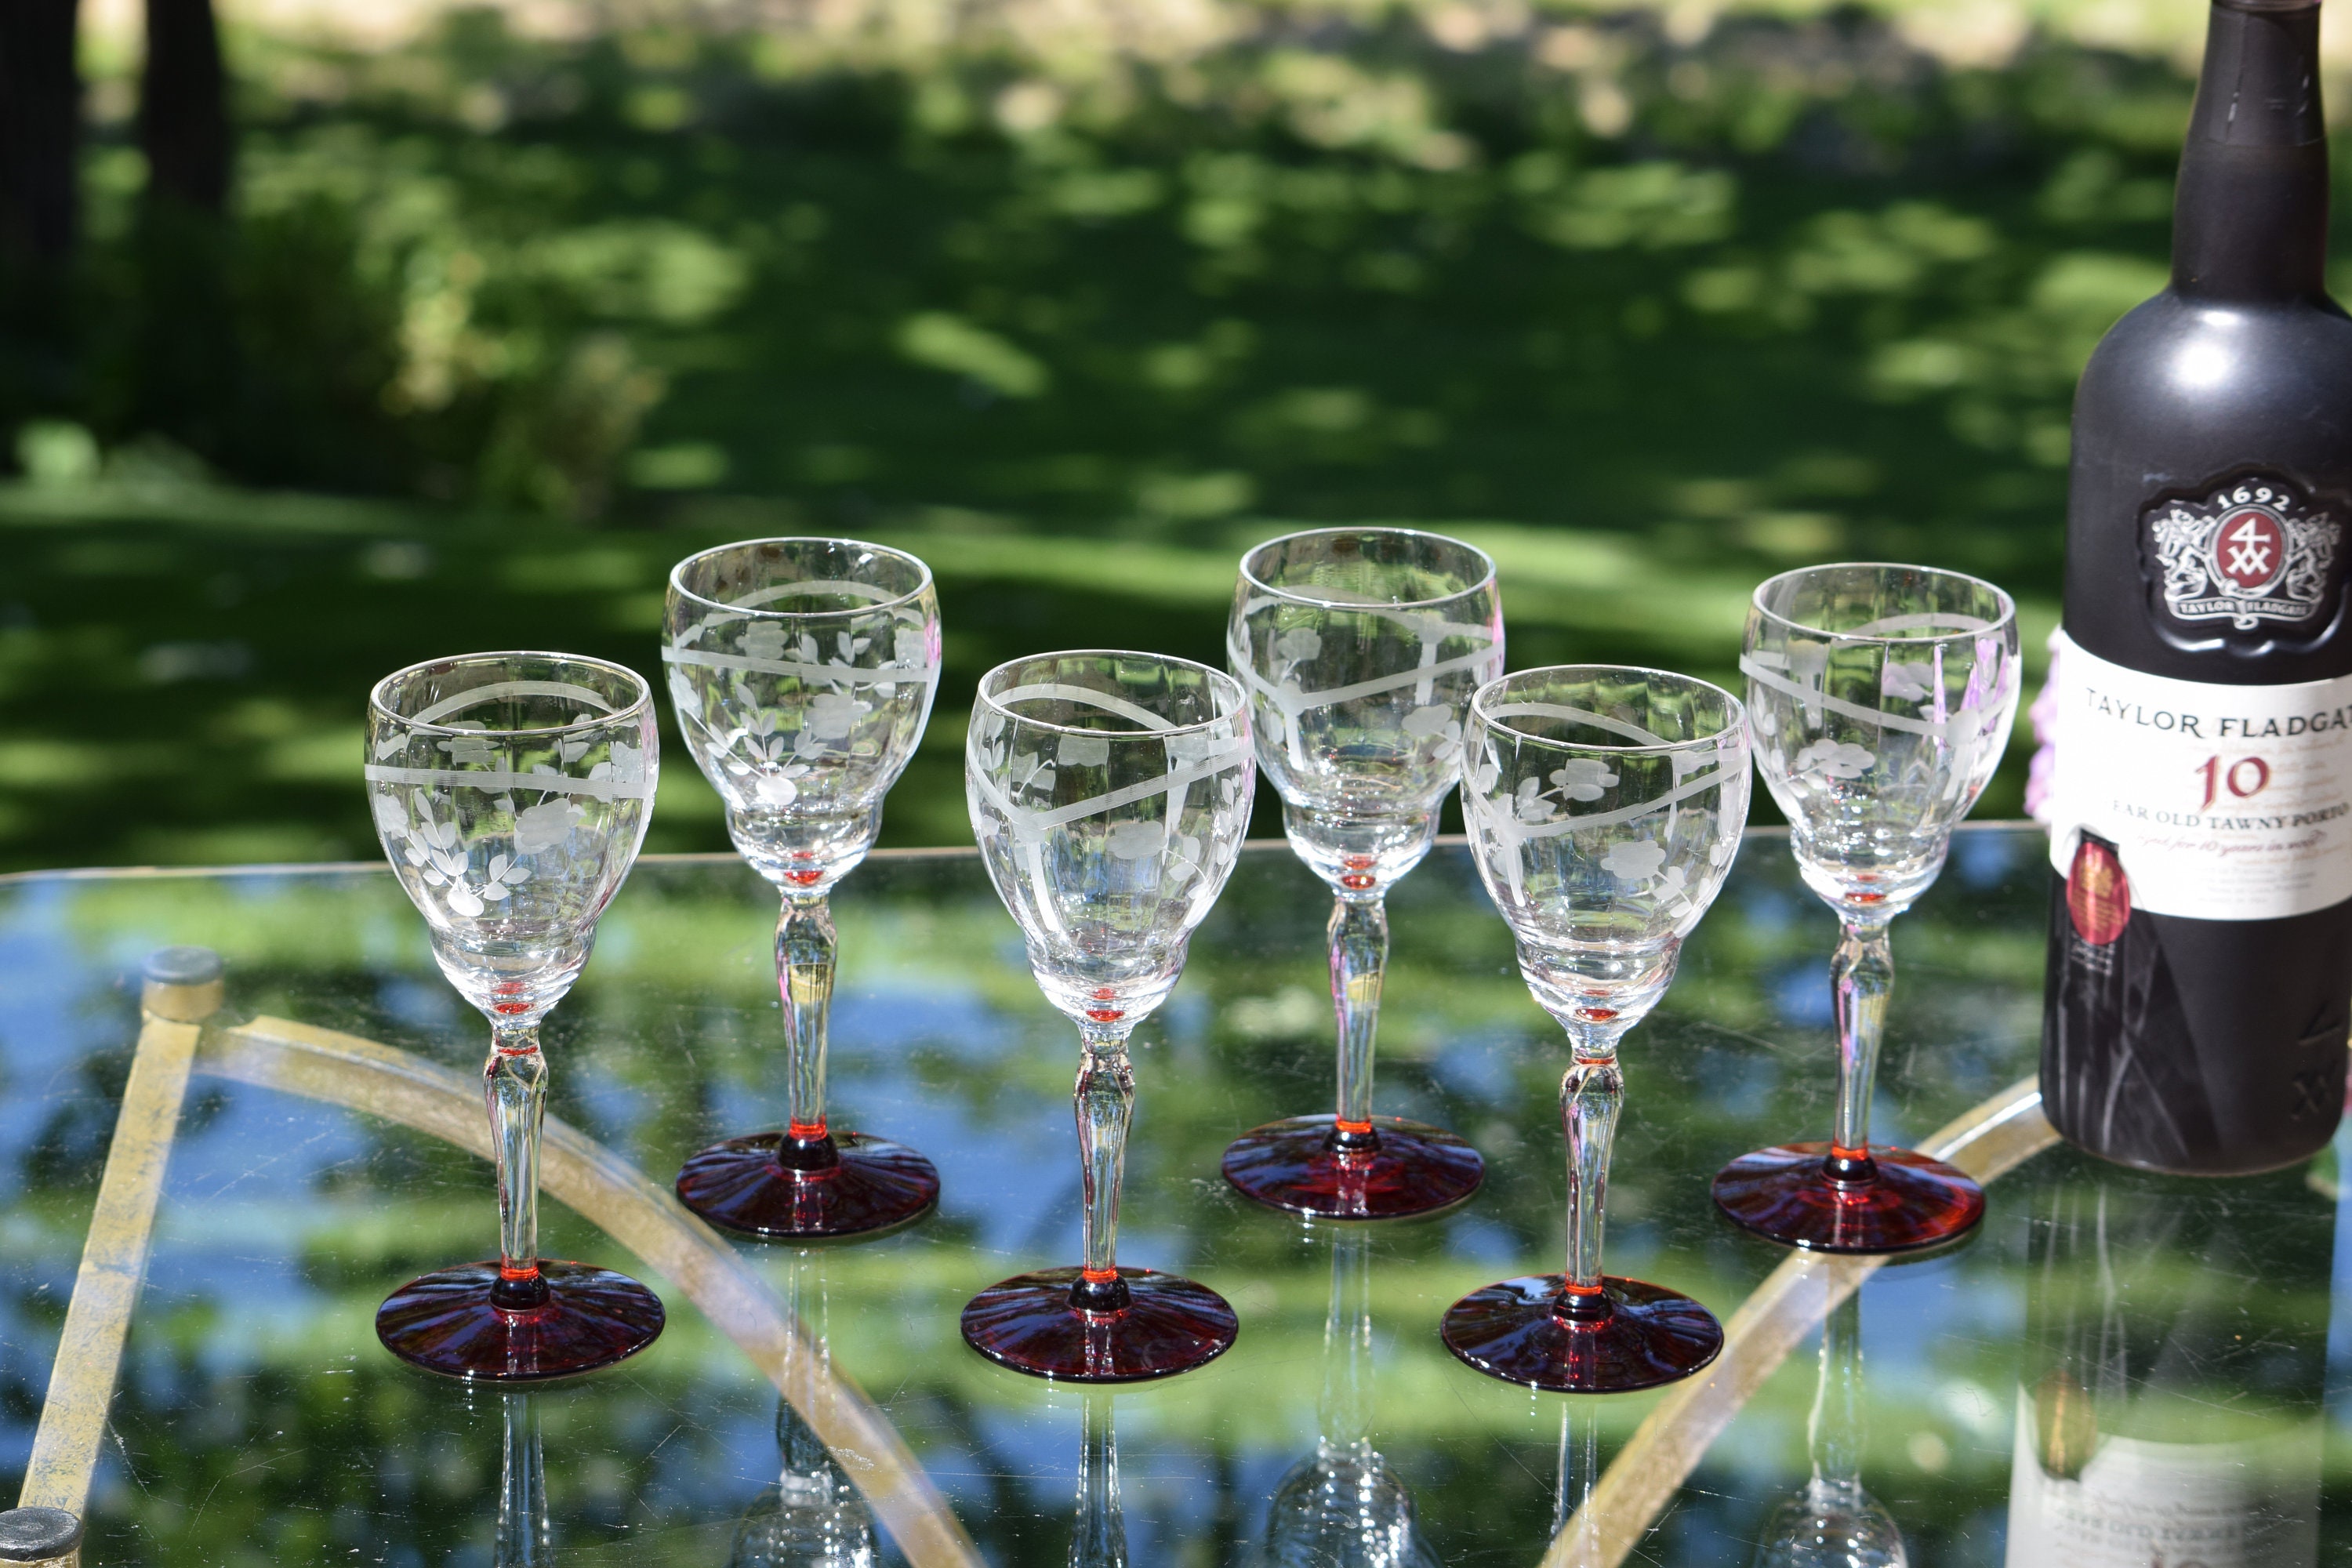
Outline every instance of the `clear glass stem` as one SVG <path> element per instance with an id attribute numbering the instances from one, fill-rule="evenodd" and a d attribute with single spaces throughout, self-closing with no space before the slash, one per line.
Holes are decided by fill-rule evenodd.
<path id="1" fill-rule="evenodd" d="M 1885 1014 L 1895 972 L 1886 924 L 1863 924 L 1846 921 L 1832 963 L 1832 975 L 1840 1047 L 1839 1081 L 1834 1131 L 1829 1169 L 1833 1178 L 1867 1181 L 1874 1173 L 1867 1152 L 1870 1111 Z"/>
<path id="2" fill-rule="evenodd" d="M 1088 1391 L 1082 1405 L 1082 1448 L 1077 1496 L 1077 1512 L 1069 1552 L 1070 1568 L 1126 1568 L 1127 1546 L 1120 1495 L 1118 1453 L 1110 1395 L 1104 1390 Z"/>
<path id="3" fill-rule="evenodd" d="M 1862 1458 L 1866 1436 L 1864 1419 L 1866 1410 L 1860 1343 L 1860 1291 L 1854 1289 L 1829 1313 L 1824 1324 L 1816 1395 L 1809 1424 L 1809 1448 L 1814 1484 L 1839 1494 L 1859 1493 Z"/>
<path id="4" fill-rule="evenodd" d="M 837 1159 L 828 1131 L 825 1110 L 829 1015 L 835 980 L 837 941 L 826 898 L 786 895 L 782 905 L 776 937 L 776 964 L 787 1045 L 788 1135 L 781 1153 L 783 1163 L 795 1168 L 815 1168 L 834 1164 Z"/>
<path id="5" fill-rule="evenodd" d="M 1115 1310 L 1126 1304 L 1128 1291 L 1118 1277 L 1115 1258 L 1120 1188 L 1135 1094 L 1125 1026 L 1083 1026 L 1084 1054 L 1074 1089 L 1074 1107 L 1082 1160 L 1084 1261 L 1080 1281 L 1073 1289 L 1073 1305 L 1087 1310 Z"/>
<path id="6" fill-rule="evenodd" d="M 497 1023 L 483 1077 L 498 1177 L 501 1227 L 501 1277 L 491 1291 L 494 1303 L 504 1310 L 525 1310 L 543 1305 L 549 1294 L 537 1265 L 537 1214 L 539 1157 L 547 1092 L 547 1066 L 540 1048 L 536 1024 Z"/>
<path id="7" fill-rule="evenodd" d="M 494 1568 L 543 1568 L 551 1559 L 541 1436 L 533 1396 L 528 1394 L 504 1394 L 504 1436 L 500 1501 Z"/>
<path id="8" fill-rule="evenodd" d="M 1334 1237 L 1330 1293 L 1325 1336 L 1324 1381 L 1318 1412 L 1318 1427 L 1325 1448 L 1337 1450 L 1368 1447 L 1372 1391 L 1370 1236 L 1360 1226 L 1341 1227 Z"/>
<path id="9" fill-rule="evenodd" d="M 1622 1098 L 1622 1082 L 1612 1038 L 1604 1046 L 1579 1040 L 1574 1060 L 1562 1079 L 1561 1110 L 1566 1138 L 1569 1208 L 1564 1307 L 1571 1316 L 1606 1316 L 1609 1309 L 1601 1292 L 1603 1229 L 1608 1172 Z"/>
<path id="10" fill-rule="evenodd" d="M 1338 1022 L 1336 1140 L 1341 1147 L 1374 1145 L 1378 1141 L 1370 1124 L 1377 1020 L 1382 981 L 1391 943 L 1383 898 L 1375 894 L 1339 896 L 1328 926 L 1330 984 Z"/>

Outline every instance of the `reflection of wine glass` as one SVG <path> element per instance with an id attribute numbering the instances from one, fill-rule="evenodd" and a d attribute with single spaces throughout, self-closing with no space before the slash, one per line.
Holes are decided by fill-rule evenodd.
<path id="1" fill-rule="evenodd" d="M 1263 1544 L 1255 1560 L 1255 1568 L 1436 1568 L 1437 1555 L 1415 1531 L 1412 1498 L 1402 1480 L 1369 1441 L 1372 1391 L 1370 1237 L 1352 1227 L 1335 1237 L 1317 1450 L 1285 1475 L 1272 1497 Z"/>
<path id="2" fill-rule="evenodd" d="M 541 1430 L 534 1398 L 527 1393 L 509 1393 L 503 1397 L 503 1438 L 500 1501 L 494 1561 L 496 1568 L 545 1568 L 553 1561 L 548 1510 Z"/>
<path id="3" fill-rule="evenodd" d="M 828 1297 L 822 1253 L 804 1252 L 793 1260 L 785 1281 L 785 1304 L 791 1318 L 808 1329 L 806 1348 L 797 1335 L 791 1342 L 776 1425 L 782 1468 L 778 1483 L 762 1494 L 739 1528 L 728 1568 L 872 1568 L 877 1559 L 874 1526 L 866 1503 L 796 1405 L 814 1410 L 832 1397 Z"/>
<path id="4" fill-rule="evenodd" d="M 1121 1502 L 1116 1435 L 1109 1393 L 1089 1390 L 1082 1405 L 1082 1447 L 1076 1500 L 1068 1559 L 1070 1568 L 1127 1568 L 1128 1550 Z"/>
<path id="5" fill-rule="evenodd" d="M 378 1310 L 377 1333 L 394 1353 L 426 1370 L 457 1377 L 519 1382 L 562 1376 L 612 1364 L 651 1344 L 665 1321 L 661 1302 L 642 1285 L 609 1269 L 537 1257 L 538 1166 L 548 1079 L 538 1027 L 585 966 L 600 916 L 631 868 L 644 837 L 656 778 L 657 736 L 647 684 L 623 667 L 573 656 L 518 652 L 473 655 L 423 663 L 384 678 L 370 695 L 365 773 L 379 837 L 402 885 L 427 922 L 436 961 L 452 985 L 491 1021 L 493 1038 L 485 1074 L 501 1213 L 501 1258 L 440 1270 L 403 1285 Z"/>
<path id="6" fill-rule="evenodd" d="M 1076 1023 L 1084 1046 L 1074 1097 L 1080 1147 L 1084 1266 L 1027 1273 L 987 1288 L 965 1307 L 961 1326 L 967 1342 L 989 1359 L 1034 1375 L 1107 1383 L 1163 1376 L 1203 1363 L 1232 1345 L 1238 1321 L 1221 1296 L 1186 1279 L 1115 1263 L 1118 1205 L 1135 1088 L 1126 1044 L 1134 1026 L 1169 997 L 1182 970 L 1188 940 L 1230 878 L 1250 812 L 1252 767 L 1248 710 L 1241 686 L 1228 675 L 1186 660 L 1146 653 L 1076 652 L 1013 660 L 982 677 L 966 745 L 969 807 L 990 879 L 1023 931 L 1033 973 L 1049 1002 Z"/>
<path id="7" fill-rule="evenodd" d="M 927 721 L 941 658 L 937 603 L 928 566 L 906 553 L 842 539 L 775 539 L 728 545 L 690 557 L 674 567 L 666 600 L 664 656 L 677 714 L 690 752 L 726 805 L 729 831 L 740 855 L 782 893 L 775 955 L 786 1038 L 787 1129 L 722 1141 L 690 1156 L 676 1182 L 679 1199 L 702 1217 L 734 1230 L 764 1237 L 837 1237 L 884 1230 L 919 1218 L 938 1201 L 937 1169 L 917 1151 L 889 1141 L 828 1126 L 825 1109 L 828 1023 L 837 951 L 828 894 L 868 854 L 879 827 L 884 797 L 913 755 Z"/>
<path id="8" fill-rule="evenodd" d="M 1228 666 L 1250 689 L 1259 766 L 1283 796 L 1285 831 L 1294 849 L 1336 894 L 1328 932 L 1330 984 L 1339 1023 L 1336 1114 L 1286 1118 L 1246 1132 L 1225 1151 L 1223 1173 L 1242 1194 L 1272 1206 L 1333 1218 L 1378 1218 L 1425 1213 L 1465 1200 L 1483 1178 L 1483 1162 L 1463 1139 L 1432 1126 L 1371 1114 L 1374 1034 L 1389 941 L 1384 896 L 1430 849 L 1441 802 L 1458 779 L 1463 718 L 1472 693 L 1503 670 L 1502 620 L 1493 563 L 1482 552 L 1446 538 L 1408 530 L 1347 528 L 1295 534 L 1260 546 L 1245 556 L 1228 627 Z"/>
<path id="9" fill-rule="evenodd" d="M 1701 1304 L 1671 1289 L 1601 1274 L 1603 1206 L 1609 1160 L 1623 1090 L 1617 1056 L 1620 1039 L 1654 1007 L 1672 982 L 1681 945 L 1713 900 L 1738 849 L 1748 800 L 1748 758 L 1742 705 L 1717 687 L 1664 671 L 1591 665 L 1525 671 L 1488 684 L 1473 699 L 1465 757 L 1464 809 L 1483 883 L 1517 937 L 1519 969 L 1536 999 L 1569 1034 L 1574 1057 L 1561 1085 L 1570 1209 L 1566 1273 L 1510 1279 L 1472 1293 L 1447 1311 L 1441 1335 L 1456 1356 L 1493 1377 L 1564 1392 L 1618 1393 L 1677 1380 L 1709 1363 L 1722 1348 L 1722 1329 Z"/>
<path id="10" fill-rule="evenodd" d="M 1913 1151 L 1868 1143 L 1867 1131 L 1880 1041 L 1894 973 L 1888 924 L 1930 888 L 1943 867 L 1951 834 L 1985 787 L 2004 752 L 2019 689 L 2015 605 L 2001 589 L 1961 574 L 1903 565 L 1843 564 L 1798 570 L 1771 578 L 1755 590 L 1743 651 L 1758 766 L 1790 826 L 1791 845 L 1804 879 L 1838 913 L 1843 931 L 1831 969 L 1841 1046 L 1836 1110 L 1832 1140 L 1780 1145 L 1739 1157 L 1717 1174 L 1713 1195 L 1729 1218 L 1771 1239 L 1832 1253 L 1891 1253 L 1931 1246 L 1968 1231 L 1983 1216 L 1983 1190 L 1958 1168 Z"/>
<path id="11" fill-rule="evenodd" d="M 1563 1401 L 1551 1531 L 1554 1545 L 1548 1556 L 1558 1556 L 1562 1533 L 1573 1529 L 1577 1536 L 1566 1559 L 1579 1567 L 1603 1560 L 1598 1521 L 1588 1507 L 1599 1479 L 1598 1407 L 1593 1401 Z"/>
<path id="12" fill-rule="evenodd" d="M 1859 1472 L 1866 1443 L 1866 1397 L 1860 1347 L 1860 1290 L 1856 1287 L 1830 1313 L 1824 1324 L 1816 1394 L 1808 1427 L 1811 1475 L 1804 1488 L 1778 1506 L 1767 1521 L 1752 1561 L 1753 1568 L 1907 1568 L 1901 1531 L 1885 1510 L 1862 1488 Z"/>

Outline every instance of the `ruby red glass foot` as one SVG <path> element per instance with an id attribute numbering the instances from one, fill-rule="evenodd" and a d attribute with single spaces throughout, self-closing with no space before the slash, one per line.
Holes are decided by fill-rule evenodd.
<path id="1" fill-rule="evenodd" d="M 728 1140 L 704 1149 L 687 1160 L 675 1189 L 684 1205 L 709 1222 L 728 1230 L 761 1237 L 806 1239 L 872 1235 L 908 1224 L 929 1213 L 939 1202 L 940 1178 L 930 1160 L 903 1144 L 851 1131 L 833 1133 L 817 1144 L 801 1144 L 796 1156 L 787 1134 L 773 1132 Z M 830 1144 L 831 1163 L 823 1163 L 822 1145 Z"/>
<path id="2" fill-rule="evenodd" d="M 1954 1166 L 1913 1151 L 1874 1144 L 1868 1147 L 1875 1175 L 1864 1182 L 1835 1182 L 1825 1167 L 1831 1146 L 1812 1142 L 1777 1146 L 1743 1155 L 1719 1171 L 1713 1183 L 1714 1201 L 1729 1218 L 1761 1236 L 1805 1249 L 1846 1254 L 1888 1254 L 1917 1250 L 1952 1240 L 1977 1226 L 1984 1213 L 1984 1194 L 1979 1184 Z"/>
<path id="3" fill-rule="evenodd" d="M 1239 1331 L 1235 1312 L 1219 1294 L 1191 1280 L 1149 1269 L 1120 1267 L 1116 1272 L 1127 1289 L 1128 1304 L 1118 1311 L 1080 1311 L 1072 1302 L 1072 1290 L 1082 1272 L 1074 1267 L 1041 1270 L 1005 1279 L 982 1291 L 966 1305 L 961 1320 L 964 1338 L 981 1355 L 1013 1370 L 1051 1379 L 1105 1384 L 1142 1381 L 1172 1375 L 1209 1363 L 1232 1346 Z"/>
<path id="4" fill-rule="evenodd" d="M 613 1365 L 648 1347 L 663 1330 L 666 1310 L 648 1288 L 615 1271 L 572 1261 L 542 1260 L 538 1268 L 549 1289 L 545 1302 L 524 1310 L 509 1310 L 493 1305 L 490 1292 L 500 1278 L 500 1263 L 491 1260 L 436 1271 L 404 1284 L 382 1303 L 375 1322 L 380 1340 L 395 1356 L 423 1370 L 455 1378 L 506 1384 L 536 1383 L 571 1376 Z"/>
<path id="5" fill-rule="evenodd" d="M 1244 1196 L 1268 1206 L 1321 1218 L 1382 1219 L 1429 1214 L 1455 1206 L 1473 1195 L 1483 1180 L 1483 1159 L 1465 1140 L 1436 1127 L 1391 1117 L 1375 1117 L 1372 1123 L 1376 1143 L 1369 1149 L 1343 1150 L 1335 1145 L 1336 1117 L 1327 1114 L 1286 1119 L 1258 1127 L 1236 1139 L 1223 1154 L 1223 1174 Z"/>
<path id="6" fill-rule="evenodd" d="M 1714 1362 L 1724 1345 L 1721 1325 L 1703 1305 L 1677 1292 L 1637 1280 L 1604 1276 L 1601 1289 L 1611 1310 L 1596 1321 L 1573 1321 L 1563 1312 L 1565 1277 L 1549 1275 L 1511 1279 L 1480 1289 L 1454 1304 L 1442 1322 L 1442 1338 L 1454 1355 L 1475 1369 L 1504 1381 L 1558 1393 L 1622 1393 L 1649 1388 L 1685 1378 Z"/>

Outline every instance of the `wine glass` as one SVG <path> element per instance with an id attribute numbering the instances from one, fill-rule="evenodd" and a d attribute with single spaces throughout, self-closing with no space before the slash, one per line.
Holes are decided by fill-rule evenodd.
<path id="1" fill-rule="evenodd" d="M 1811 1474 L 1806 1485 L 1774 1509 L 1759 1536 L 1751 1568 L 1908 1568 L 1900 1529 L 1886 1510 L 1864 1489 L 1860 1477 L 1866 1439 L 1867 1393 L 1862 1370 L 1859 1289 L 1852 1289 L 1825 1319 L 1815 1396 L 1808 1428 Z"/>
<path id="2" fill-rule="evenodd" d="M 1023 931 L 1033 972 L 1049 1003 L 1077 1024 L 1084 1047 L 1073 1098 L 1081 1154 L 1084 1265 L 1022 1274 L 984 1289 L 963 1310 L 965 1340 L 989 1359 L 1032 1374 L 1107 1384 L 1165 1376 L 1206 1363 L 1232 1345 L 1238 1321 L 1222 1297 L 1192 1280 L 1115 1263 L 1118 1198 L 1135 1088 L 1126 1043 L 1134 1027 L 1170 995 L 1181 972 L 1189 936 L 1209 911 L 1233 869 L 1253 802 L 1250 725 L 1244 692 L 1232 677 L 1184 659 L 1148 653 L 1093 651 L 1043 655 L 1003 664 L 982 679 L 966 744 L 968 805 L 989 877 Z"/>
<path id="3" fill-rule="evenodd" d="M 1716 1175 L 1712 1193 L 1722 1212 L 1749 1230 L 1800 1247 L 1839 1253 L 1895 1253 L 1935 1245 L 1968 1231 L 1983 1215 L 1983 1190 L 1958 1168 L 1912 1151 L 1867 1142 L 1868 1123 L 1881 1037 L 1894 972 L 1888 924 L 1929 889 L 1943 866 L 1952 831 L 1980 795 L 2004 752 L 2020 687 L 2014 603 L 2000 589 L 1969 576 L 1922 567 L 1860 563 L 1801 569 L 1769 579 L 1755 591 L 1742 652 L 1759 771 L 1790 826 L 1791 845 L 1804 881 L 1837 912 L 1843 931 L 1830 968 L 1841 1050 L 1832 1139 L 1780 1145 L 1739 1157 Z"/>
<path id="4" fill-rule="evenodd" d="M 1269 1205 L 1325 1218 L 1383 1218 L 1427 1213 L 1465 1201 L 1483 1179 L 1481 1157 L 1460 1137 L 1430 1125 L 1371 1113 L 1374 1037 L 1389 940 L 1384 895 L 1425 856 L 1436 833 L 1440 803 L 1458 780 L 1463 714 L 1473 691 L 1503 670 L 1503 626 L 1493 563 L 1481 552 L 1448 538 L 1408 530 L 1349 528 L 1309 531 L 1271 541 L 1244 555 L 1228 627 L 1229 668 L 1250 688 L 1258 763 L 1283 797 L 1285 832 L 1297 855 L 1335 891 L 1328 931 L 1330 985 L 1338 1018 L 1336 1113 L 1272 1121 L 1234 1140 L 1223 1157 L 1223 1174 L 1244 1194 Z"/>
<path id="5" fill-rule="evenodd" d="M 1511 1279 L 1472 1293 L 1447 1311 L 1441 1332 L 1450 1350 L 1471 1365 L 1507 1381 L 1558 1391 L 1604 1394 L 1648 1387 L 1684 1377 L 1712 1362 L 1723 1345 L 1720 1326 L 1700 1303 L 1672 1290 L 1601 1272 L 1607 1170 L 1622 1095 L 1619 1040 L 1654 1006 L 1671 984 L 1681 945 L 1716 896 L 1738 849 L 1750 793 L 1748 742 L 1742 705 L 1720 689 L 1678 674 L 1625 667 L 1581 666 L 1528 670 L 1485 685 L 1473 700 L 1465 741 L 1464 811 L 1482 881 L 1517 938 L 1520 971 L 1536 999 L 1568 1032 L 1574 1055 L 1560 1089 L 1568 1152 L 1569 1222 L 1566 1273 Z"/>
<path id="6" fill-rule="evenodd" d="M 1317 1449 L 1287 1471 L 1272 1495 L 1263 1542 L 1250 1561 L 1253 1568 L 1435 1568 L 1435 1551 L 1415 1527 L 1412 1500 L 1403 1481 L 1370 1441 L 1373 1385 L 1370 1295 L 1370 1236 L 1351 1226 L 1334 1237 Z"/>
<path id="7" fill-rule="evenodd" d="M 585 966 L 600 916 L 629 872 L 645 835 L 657 773 L 658 737 L 647 683 L 633 672 L 604 661 L 553 653 L 500 652 L 430 660 L 383 678 L 370 695 L 365 772 L 377 833 L 403 887 L 427 921 L 434 955 L 446 977 L 492 1025 L 485 1085 L 498 1171 L 502 1257 L 434 1272 L 403 1286 L 382 1304 L 375 1324 L 393 1353 L 428 1371 L 463 1378 L 526 1383 L 614 1364 L 648 1345 L 663 1328 L 663 1306 L 645 1286 L 606 1268 L 537 1257 L 538 1157 L 548 1082 L 538 1027 Z"/>
<path id="8" fill-rule="evenodd" d="M 709 1222 L 759 1237 L 816 1238 L 874 1233 L 910 1223 L 936 1205 L 940 1179 L 930 1161 L 904 1144 L 829 1125 L 826 1114 L 827 1031 L 837 949 L 828 895 L 873 847 L 886 795 L 912 756 L 927 722 L 940 664 L 940 620 L 930 572 L 920 560 L 895 550 L 843 539 L 771 539 L 726 545 L 691 556 L 673 568 L 667 595 L 664 656 L 674 705 L 690 752 L 722 799 L 737 851 L 782 894 L 775 957 L 786 1039 L 787 1128 L 720 1141 L 688 1158 L 676 1181 L 679 1200 Z"/>

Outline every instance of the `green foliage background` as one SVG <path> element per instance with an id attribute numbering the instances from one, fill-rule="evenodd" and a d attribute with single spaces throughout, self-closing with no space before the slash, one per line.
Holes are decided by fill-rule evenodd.
<path id="1" fill-rule="evenodd" d="M 145 209 L 120 45 L 96 47 L 87 243 L 73 275 L 8 289 L 0 400 L 19 476 L 0 486 L 0 867 L 371 856 L 355 773 L 365 688 L 400 664 L 466 647 L 556 644 L 648 667 L 666 567 L 695 547 L 761 532 L 847 532 L 916 548 L 940 573 L 950 669 L 922 758 L 891 804 L 888 841 L 964 841 L 957 753 L 972 680 L 993 661 L 1048 646 L 1145 645 L 1215 659 L 1234 557 L 1253 540 L 1329 520 L 1401 521 L 1465 534 L 1500 557 L 1515 665 L 1590 657 L 1728 677 L 1747 589 L 1784 565 L 1837 556 L 1916 559 L 1986 574 L 2019 593 L 2034 649 L 2055 622 L 2068 399 L 2080 362 L 2114 318 L 2162 283 L 2169 190 L 2201 12 L 2167 0 L 2118 40 L 2096 7 L 1590 8 L 1505 3 L 919 7 L 616 12 L 560 37 L 529 35 L 495 10 L 453 11 L 408 44 L 365 48 L 233 34 L 242 142 L 233 221 L 216 226 Z M 722 847 L 716 801 L 674 752 L 652 847 Z M 2019 810 L 2022 749 L 1980 810 Z"/>

